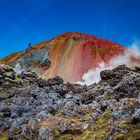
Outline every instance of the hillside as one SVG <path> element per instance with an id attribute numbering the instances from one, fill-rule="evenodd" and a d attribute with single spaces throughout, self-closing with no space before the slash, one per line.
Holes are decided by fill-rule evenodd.
<path id="1" fill-rule="evenodd" d="M 34 69 L 39 73 L 46 79 L 51 78 L 57 75 L 58 75 L 64 79 L 64 81 L 71 82 L 73 83 L 81 80 L 82 79 L 82 75 L 88 71 L 90 69 L 92 69 L 98 67 L 101 62 L 103 62 L 107 64 L 111 58 L 117 55 L 121 54 L 125 51 L 124 47 L 118 44 L 108 40 L 96 37 L 91 35 L 75 32 L 69 32 L 62 34 L 50 40 L 43 42 L 40 43 L 30 47 L 25 50 L 17 55 L 12 55 L 8 56 L 8 61 L 7 62 L 7 57 L 3 59 L 3 63 L 4 62 L 14 67 L 18 62 L 20 64 L 22 68 L 26 69 L 31 68 L 29 69 Z M 11 59 L 10 61 L 9 59 L 10 57 Z"/>

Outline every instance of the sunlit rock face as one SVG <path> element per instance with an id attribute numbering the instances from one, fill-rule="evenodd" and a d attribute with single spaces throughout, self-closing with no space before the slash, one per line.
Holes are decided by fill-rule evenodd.
<path id="1" fill-rule="evenodd" d="M 43 42 L 35 45 L 33 46 L 29 46 L 29 48 L 22 52 L 18 53 L 17 52 L 14 56 L 8 57 L 6 61 L 2 60 L 0 60 L 13 66 L 15 66 L 18 62 L 18 66 L 20 64 L 22 68 L 27 69 L 29 68 L 34 69 L 38 72 L 45 78 L 47 79 L 53 77 L 57 75 L 61 76 L 64 80 L 65 81 L 75 83 L 73 82 L 81 81 L 82 79 L 83 74 L 87 72 L 90 68 L 91 69 L 98 67 L 101 62 L 103 62 L 107 64 L 111 58 L 119 54 L 122 54 L 127 49 L 122 46 L 118 44 L 111 41 L 109 41 L 105 39 L 98 38 L 94 36 L 81 33 L 73 32 L 69 32 L 58 36 L 48 41 Z"/>

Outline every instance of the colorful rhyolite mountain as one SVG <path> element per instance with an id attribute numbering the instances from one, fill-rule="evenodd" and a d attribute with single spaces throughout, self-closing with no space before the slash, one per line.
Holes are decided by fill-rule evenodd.
<path id="1" fill-rule="evenodd" d="M 98 67 L 101 62 L 103 62 L 108 63 L 111 58 L 117 55 L 124 53 L 125 52 L 126 48 L 118 44 L 111 41 L 109 41 L 105 39 L 98 38 L 94 36 L 86 34 L 74 32 L 67 32 L 52 39 L 29 47 L 29 48 L 22 52 L 16 53 L 13 54 L 0 60 L 1 63 L 3 63 L 22 68 L 33 68 L 41 74 L 42 74 L 44 78 L 48 78 L 53 77 L 57 75 L 61 76 L 64 80 L 65 81 L 70 82 L 74 82 L 79 81 L 82 79 L 82 75 L 88 71 L 90 69 L 92 69 Z"/>

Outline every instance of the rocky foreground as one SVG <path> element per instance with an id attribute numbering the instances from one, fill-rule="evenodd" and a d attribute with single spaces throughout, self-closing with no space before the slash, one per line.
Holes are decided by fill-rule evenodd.
<path id="1" fill-rule="evenodd" d="M 98 84 L 94 84 L 88 87 L 74 84 L 66 83 L 58 76 L 52 79 L 44 80 L 38 77 L 36 73 L 28 71 L 18 74 L 11 68 L 7 66 L 0 66 L 0 140 L 8 140 L 6 139 L 15 140 L 140 140 L 140 68 L 131 69 L 122 65 L 112 70 L 106 70 L 101 72 L 101 80 Z"/>

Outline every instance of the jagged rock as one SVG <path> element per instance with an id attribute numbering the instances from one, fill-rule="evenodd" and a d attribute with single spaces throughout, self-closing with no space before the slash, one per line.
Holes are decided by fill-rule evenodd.
<path id="1" fill-rule="evenodd" d="M 100 74 L 102 80 L 106 80 L 110 79 L 116 75 L 112 72 L 114 71 L 108 70 L 104 70 L 106 71 L 102 71 Z"/>
<path id="2" fill-rule="evenodd" d="M 124 109 L 125 110 L 114 111 L 112 114 L 114 117 L 119 118 L 123 116 L 129 116 L 129 114 L 128 110 Z"/>
<path id="3" fill-rule="evenodd" d="M 80 106 L 81 104 L 80 98 L 77 96 L 67 95 L 65 99 L 64 98 L 64 102 L 63 113 L 68 116 L 73 116 L 80 112 L 81 110 Z"/>
<path id="4" fill-rule="evenodd" d="M 55 103 L 59 100 L 60 96 L 59 93 L 56 92 L 52 90 L 50 90 L 48 94 L 48 95 L 52 100 L 53 98 L 54 103 Z"/>
<path id="5" fill-rule="evenodd" d="M 138 91 L 134 81 L 131 80 L 133 79 L 128 79 L 124 80 L 115 86 L 114 89 L 115 90 L 118 92 L 123 93 L 119 95 L 121 96 L 117 98 L 119 98 L 131 96 L 132 97 L 136 97 L 138 95 Z"/>
<path id="6" fill-rule="evenodd" d="M 135 66 L 135 70 L 136 72 L 140 72 L 140 66 Z"/>
<path id="7" fill-rule="evenodd" d="M 132 123 L 135 124 L 139 122 L 140 122 L 140 109 L 137 109 L 132 116 L 132 120 L 133 118 Z"/>
<path id="8" fill-rule="evenodd" d="M 47 117 L 49 115 L 49 111 L 47 110 L 42 110 L 42 111 L 36 114 L 36 118 L 39 119 L 41 119 Z"/>
<path id="9" fill-rule="evenodd" d="M 44 128 L 40 128 L 39 131 L 39 138 L 37 139 L 42 140 L 54 140 L 54 137 L 52 131 L 48 129 Z"/>
<path id="10" fill-rule="evenodd" d="M 42 88 L 47 86 L 47 84 L 48 84 L 46 80 L 40 78 L 39 77 L 36 81 L 38 85 L 38 86 Z"/>
<path id="11" fill-rule="evenodd" d="M 92 110 L 95 110 L 99 108 L 100 106 L 98 102 L 97 101 L 93 101 L 91 105 Z"/>
<path id="12" fill-rule="evenodd" d="M 3 72 L 7 72 L 14 71 L 13 68 L 7 65 L 2 65 L 4 64 L 0 65 L 0 70 L 3 74 Z"/>
<path id="13" fill-rule="evenodd" d="M 5 78 L 2 82 L 2 86 L 5 88 L 9 88 L 13 86 L 14 82 L 7 78 Z"/>
<path id="14" fill-rule="evenodd" d="M 33 78 L 38 78 L 37 74 L 34 72 L 28 70 L 26 73 L 26 71 L 22 71 L 20 74 L 20 77 L 23 78 L 23 79 L 28 77 Z"/>
<path id="15" fill-rule="evenodd" d="M 13 72 L 6 72 L 4 75 L 4 76 L 9 78 L 13 80 L 15 80 L 16 77 L 15 72 L 11 71 Z"/>
<path id="16" fill-rule="evenodd" d="M 60 122 L 60 129 L 61 133 L 65 133 L 69 128 L 69 125 L 66 123 L 62 122 L 61 124 Z"/>
<path id="17" fill-rule="evenodd" d="M 124 75 L 129 74 L 127 73 L 131 72 L 131 69 L 127 68 L 125 65 L 121 65 L 112 70 L 107 70 L 103 71 L 100 73 L 101 79 L 106 81 L 112 86 L 114 86 L 118 84 L 121 79 L 122 79 Z"/>
<path id="18" fill-rule="evenodd" d="M 114 92 L 112 87 L 108 85 L 109 86 L 105 86 L 104 89 L 104 94 L 107 96 L 111 96 Z"/>
<path id="19" fill-rule="evenodd" d="M 103 102 L 101 102 L 100 105 L 100 110 L 104 112 L 107 108 L 108 106 L 107 102 L 105 101 Z"/>
<path id="20" fill-rule="evenodd" d="M 99 115 L 99 112 L 93 112 L 91 116 L 93 121 L 96 121 Z"/>
<path id="21" fill-rule="evenodd" d="M 58 76 L 54 77 L 56 78 L 51 78 L 47 80 L 47 84 L 48 86 L 59 85 L 63 83 L 63 79 Z"/>
<path id="22" fill-rule="evenodd" d="M 120 136 L 118 134 L 125 134 L 126 139 L 133 138 L 135 133 L 139 138 L 139 130 L 137 129 L 140 121 L 139 109 L 140 77 L 140 73 L 135 70 L 132 70 L 124 66 L 120 66 L 114 69 L 101 72 L 102 79 L 99 83 L 88 86 L 83 86 L 76 84 L 64 83 L 60 77 L 56 77 L 51 79 L 45 80 L 38 77 L 35 73 L 28 71 L 24 72 L 20 74 L 15 73 L 11 68 L 5 66 L 0 68 L 0 76 L 1 74 L 0 83 L 0 133 L 6 132 L 11 139 L 20 139 L 25 138 L 30 140 L 34 139 L 47 140 L 51 140 L 63 137 L 63 135 L 67 139 L 84 139 L 82 140 L 91 139 L 97 139 L 101 140 L 106 139 L 114 139 Z M 16 78 L 14 81 L 14 77 L 8 76 L 10 72 L 15 74 Z M 130 127 L 134 127 L 131 131 L 127 127 L 128 122 Z M 122 124 L 125 124 L 122 128 Z M 136 129 L 136 132 L 133 131 Z M 50 118 L 52 118 L 50 122 Z"/>

